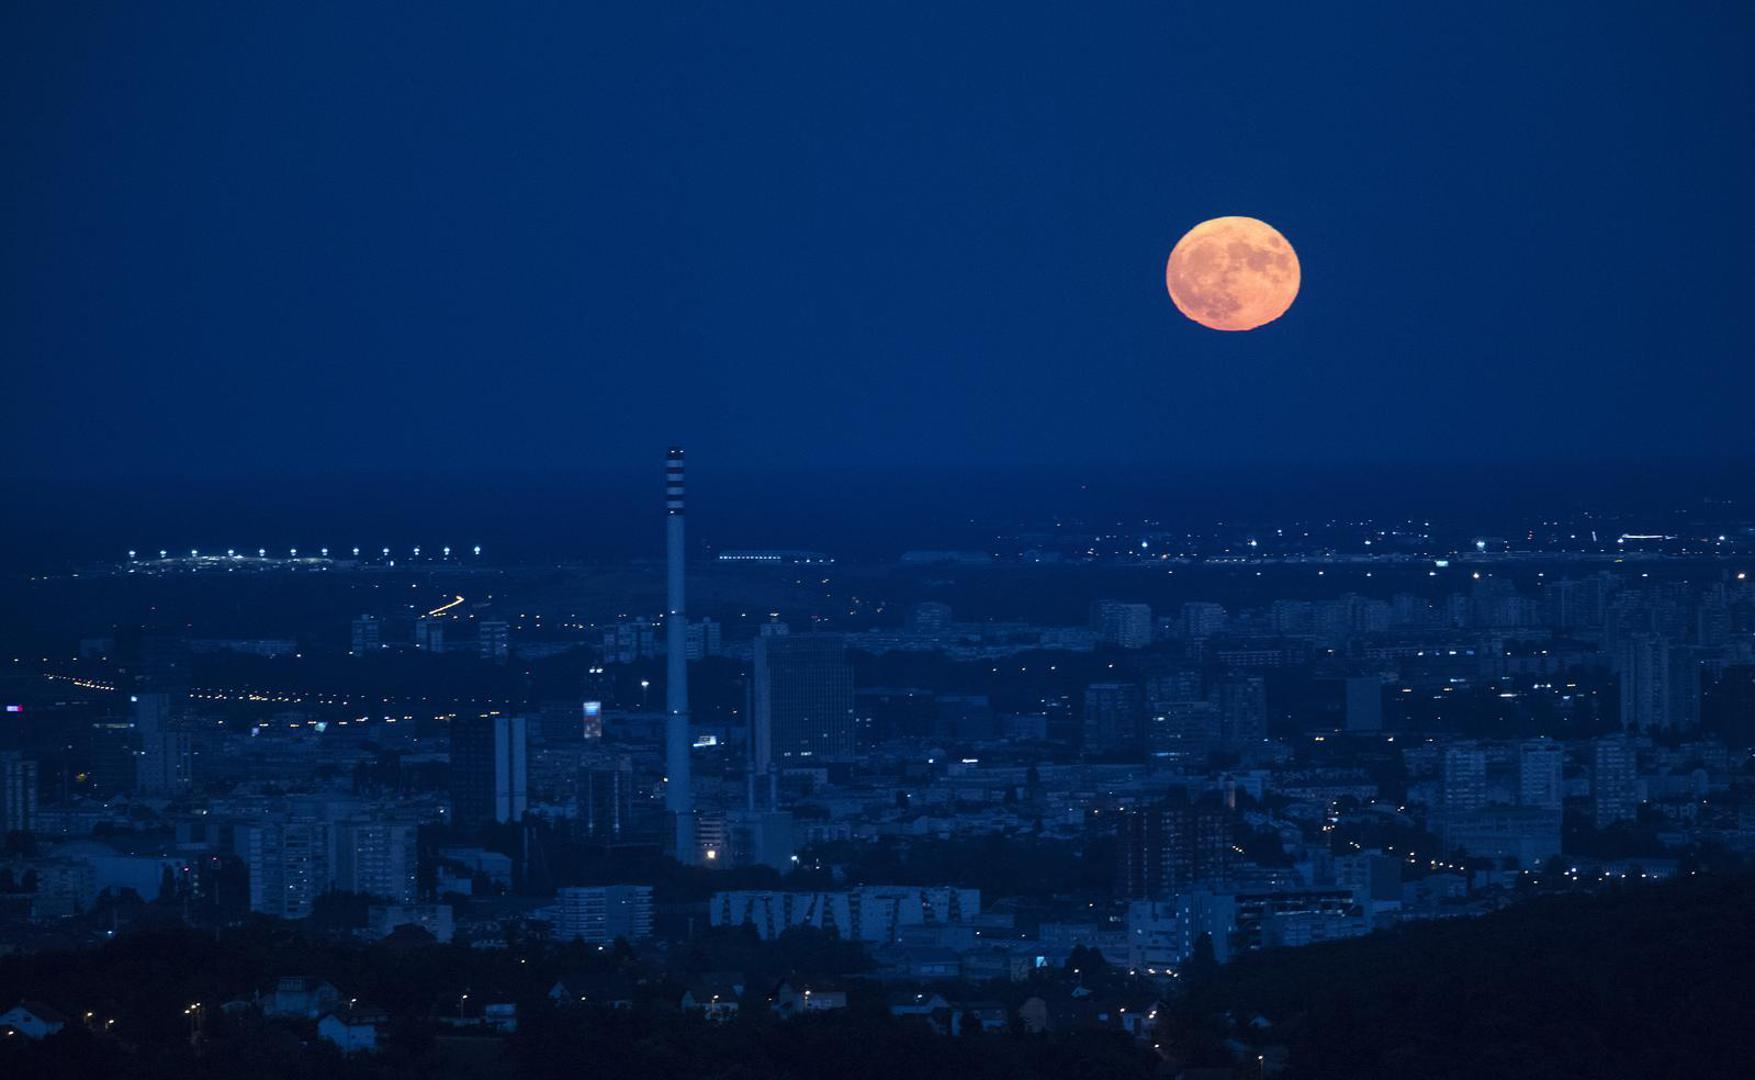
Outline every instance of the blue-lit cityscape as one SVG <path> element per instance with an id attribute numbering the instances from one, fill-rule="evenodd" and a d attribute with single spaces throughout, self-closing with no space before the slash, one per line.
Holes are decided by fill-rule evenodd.
<path id="1" fill-rule="evenodd" d="M 1662 531 L 1596 515 L 1524 527 L 1513 539 L 1425 521 L 1216 525 L 1203 532 L 1058 520 L 992 537 L 985 547 L 839 556 L 818 550 L 688 547 L 680 530 L 651 559 L 496 562 L 477 545 L 164 551 L 29 576 L 15 599 L 58 631 L 8 663 L 0 793 L 8 842 L 0 943 L 25 957 L 171 927 L 250 936 L 278 924 L 364 953 L 421 946 L 460 959 L 422 1008 L 455 1038 L 508 1039 L 538 1001 L 546 1023 L 613 987 L 633 1010 L 728 1024 L 741 1015 L 871 1009 L 929 1032 L 1088 1030 L 1160 1067 L 1256 1052 L 1271 1073 L 1291 1063 L 1268 1014 L 1237 1028 L 1228 1051 L 1199 1050 L 1177 1007 L 1183 981 L 1273 954 L 1586 897 L 1636 897 L 1744 873 L 1755 844 L 1749 765 L 1755 727 L 1755 525 L 1720 509 L 1670 515 Z M 362 1008 L 338 970 L 195 976 L 202 1001 L 316 1022 L 317 1039 L 354 1051 L 390 1037 L 394 1011 Z M 112 994 L 50 1005 L 62 1023 L 132 1022 Z M 679 450 L 662 496 L 653 483 L 649 525 L 686 515 Z"/>
<path id="2" fill-rule="evenodd" d="M 17 3 L 0 7 L 0 1080 L 1634 1080 L 1755 1077 L 1755 320 L 1754 5 L 1290 3 L 482 4 Z"/>

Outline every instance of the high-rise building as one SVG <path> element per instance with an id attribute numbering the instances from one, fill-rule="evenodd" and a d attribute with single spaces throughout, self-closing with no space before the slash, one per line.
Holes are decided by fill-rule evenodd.
<path id="1" fill-rule="evenodd" d="M 926 601 L 916 605 L 910 610 L 907 620 L 906 627 L 909 632 L 924 635 L 942 635 L 948 633 L 954 626 L 953 610 L 948 604 L 934 601 Z"/>
<path id="2" fill-rule="evenodd" d="M 340 822 L 332 827 L 331 879 L 334 888 L 381 898 L 400 904 L 412 903 L 416 897 L 418 852 L 416 825 L 406 822 L 365 820 Z"/>
<path id="3" fill-rule="evenodd" d="M 193 763 L 191 735 L 182 718 L 173 714 L 171 695 L 164 693 L 144 692 L 130 696 L 134 711 L 134 728 L 139 747 L 139 756 L 136 761 L 136 790 L 147 795 L 173 795 L 186 790 L 192 781 Z"/>
<path id="4" fill-rule="evenodd" d="M 1446 818 L 1477 811 L 1487 804 L 1487 769 L 1486 752 L 1478 744 L 1465 742 L 1451 745 L 1445 749 L 1442 761 L 1442 810 Z"/>
<path id="5" fill-rule="evenodd" d="M 382 648 L 382 626 L 380 620 L 370 614 L 363 614 L 354 618 L 351 624 L 350 655 L 362 656 Z"/>
<path id="6" fill-rule="evenodd" d="M 1145 604 L 1105 600 L 1094 603 L 1090 610 L 1090 626 L 1101 642 L 1127 649 L 1143 648 L 1151 644 L 1153 627 L 1152 608 Z"/>
<path id="7" fill-rule="evenodd" d="M 504 663 L 509 657 L 509 624 L 501 620 L 489 620 L 478 623 L 478 643 L 479 653 L 482 659 L 497 663 Z"/>
<path id="8" fill-rule="evenodd" d="M 1622 726 L 1629 731 L 1690 731 L 1698 727 L 1700 716 L 1702 663 L 1700 650 L 1673 642 L 1658 634 L 1637 633 L 1628 635 L 1619 642 L 1615 653 Z"/>
<path id="9" fill-rule="evenodd" d="M 1128 899 L 1167 900 L 1198 886 L 1220 885 L 1229 881 L 1233 862 L 1233 826 L 1231 814 L 1221 807 L 1172 799 L 1154 805 L 1133 809 L 1124 816 L 1121 826 L 1119 892 Z"/>
<path id="10" fill-rule="evenodd" d="M 1146 745 L 1153 754 L 1173 754 L 1188 760 L 1203 759 L 1219 747 L 1222 721 L 1220 711 L 1214 702 L 1202 700 L 1187 701 L 1167 701 L 1152 705 L 1147 716 Z"/>
<path id="11" fill-rule="evenodd" d="M 534 737 L 539 737 L 544 744 L 554 746 L 578 744 L 586 738 L 585 729 L 586 725 L 581 702 L 577 699 L 553 699 L 542 702 L 538 707 L 534 727 L 529 733 Z"/>
<path id="12" fill-rule="evenodd" d="M 1582 581 L 1565 579 L 1548 582 L 1543 586 L 1544 619 L 1550 627 L 1562 630 L 1573 630 L 1601 626 L 1604 613 L 1604 583 L 1600 577 Z"/>
<path id="13" fill-rule="evenodd" d="M 106 795 L 136 791 L 139 778 L 140 743 L 132 718 L 111 717 L 93 723 L 89 730 L 90 777 L 95 788 Z"/>
<path id="14" fill-rule="evenodd" d="M 718 863 L 726 868 L 763 865 L 784 871 L 791 869 L 795 856 L 795 824 L 793 815 L 788 811 L 748 809 L 727 811 L 725 815 L 724 850 L 719 853 Z"/>
<path id="15" fill-rule="evenodd" d="M 653 924 L 652 887 L 648 885 L 610 885 L 585 887 L 566 887 L 558 890 L 554 913 L 554 934 L 557 939 L 607 945 L 619 938 L 632 942 L 651 937 Z"/>
<path id="16" fill-rule="evenodd" d="M 842 640 L 826 636 L 790 635 L 756 639 L 754 657 L 754 715 L 757 731 L 757 767 L 802 760 L 852 758 L 854 751 L 854 708 L 853 675 Z M 771 758 L 763 759 L 764 741 Z"/>
<path id="17" fill-rule="evenodd" d="M 435 654 L 444 652 L 445 628 L 445 621 L 435 617 L 423 617 L 416 621 L 414 629 L 414 643 L 417 649 Z"/>
<path id="18" fill-rule="evenodd" d="M 1183 605 L 1181 610 L 1182 636 L 1187 639 L 1196 641 L 1224 633 L 1227 623 L 1227 613 L 1223 605 L 1207 602 L 1190 602 Z"/>
<path id="19" fill-rule="evenodd" d="M 988 695 L 954 694 L 938 694 L 936 700 L 933 734 L 937 737 L 967 742 L 993 738 L 997 731 L 995 716 Z"/>
<path id="20" fill-rule="evenodd" d="M 316 898 L 330 889 L 330 824 L 317 819 L 288 818 L 240 824 L 233 830 L 234 850 L 248 872 L 251 910 L 290 920 L 307 917 Z"/>
<path id="21" fill-rule="evenodd" d="M 624 756 L 614 760 L 595 763 L 581 768 L 579 776 L 579 831 L 584 837 L 603 842 L 613 842 L 625 839 L 632 833 L 632 811 L 633 771 L 631 761 Z"/>
<path id="22" fill-rule="evenodd" d="M 1382 708 L 1382 679 L 1375 675 L 1349 677 L 1345 682 L 1345 722 L 1347 731 L 1365 733 L 1381 731 L 1383 727 Z"/>
<path id="23" fill-rule="evenodd" d="M 187 639 L 179 635 L 137 626 L 116 635 L 117 686 L 133 693 L 163 693 L 174 703 L 181 703 L 186 697 L 190 684 L 191 649 Z"/>
<path id="24" fill-rule="evenodd" d="M 1543 738 L 1524 742 L 1519 749 L 1519 805 L 1546 810 L 1561 810 L 1564 798 L 1564 752 L 1560 744 L 1552 739 Z"/>
<path id="25" fill-rule="evenodd" d="M 486 715 L 459 719 L 452 722 L 450 776 L 454 824 L 466 828 L 521 820 L 528 807 L 527 781 L 528 771 L 526 718 L 519 716 Z"/>
<path id="26" fill-rule="evenodd" d="M 1164 702 L 1180 702 L 1204 700 L 1202 672 L 1196 670 L 1179 670 L 1151 675 L 1145 682 L 1145 695 L 1148 706 L 1153 707 Z"/>
<path id="27" fill-rule="evenodd" d="M 697 621 L 688 623 L 686 627 L 686 659 L 690 661 L 699 661 L 706 657 L 722 655 L 722 626 L 718 621 L 710 618 L 704 618 Z"/>
<path id="28" fill-rule="evenodd" d="M 906 687 L 874 687 L 857 689 L 855 696 L 856 741 L 860 747 L 873 747 L 897 738 L 926 738 L 934 733 L 938 715 L 936 695 L 930 690 Z"/>
<path id="29" fill-rule="evenodd" d="M 1623 734 L 1595 739 L 1592 748 L 1592 806 L 1594 823 L 1599 828 L 1635 818 L 1639 801 L 1637 753 L 1632 740 Z"/>
<path id="30" fill-rule="evenodd" d="M 657 657 L 661 652 L 658 643 L 658 626 L 647 618 L 635 618 L 620 621 L 603 631 L 601 652 L 604 662 L 630 664 L 644 659 Z"/>
<path id="31" fill-rule="evenodd" d="M 1262 743 L 1267 740 L 1267 716 L 1265 679 L 1255 675 L 1229 675 L 1217 681 L 1213 694 L 1219 713 L 1220 744 L 1225 750 L 1235 750 Z"/>
<path id="32" fill-rule="evenodd" d="M 32 831 L 38 805 L 38 764 L 18 751 L 0 751 L 0 838 L 9 833 Z"/>
<path id="33" fill-rule="evenodd" d="M 1088 686 L 1085 691 L 1083 724 L 1085 750 L 1094 753 L 1106 753 L 1138 744 L 1141 738 L 1142 703 L 1139 686 L 1129 683 L 1103 683 Z"/>

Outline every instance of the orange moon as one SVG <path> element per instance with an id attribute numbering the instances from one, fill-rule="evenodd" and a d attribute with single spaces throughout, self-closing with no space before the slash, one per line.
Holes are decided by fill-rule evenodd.
<path id="1" fill-rule="evenodd" d="M 1298 294 L 1302 275 L 1297 255 L 1283 235 L 1266 223 L 1250 217 L 1230 216 L 1207 220 L 1190 229 L 1173 248 L 1166 267 L 1166 284 L 1173 302 L 1184 315 L 1203 326 L 1222 331 L 1247 331 L 1280 318 L 1289 308 Z"/>

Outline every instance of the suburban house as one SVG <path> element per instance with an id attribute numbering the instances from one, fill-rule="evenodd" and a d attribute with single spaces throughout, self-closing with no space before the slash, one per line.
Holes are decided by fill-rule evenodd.
<path id="1" fill-rule="evenodd" d="M 278 1017 L 315 1019 L 336 1008 L 341 1002 L 341 995 L 333 985 L 325 980 L 309 976 L 288 976 L 278 979 L 274 988 L 263 998 L 262 1007 L 265 1016 Z"/>
<path id="2" fill-rule="evenodd" d="M 903 992 L 891 996 L 889 1000 L 889 1010 L 892 1015 L 898 1017 L 916 1017 L 930 1020 L 935 1014 L 948 1009 L 949 1003 L 943 996 L 935 992 Z"/>
<path id="3" fill-rule="evenodd" d="M 618 972 L 586 972 L 563 975 L 551 988 L 547 996 L 558 1006 L 581 1005 L 623 1009 L 632 1008 L 634 1004 L 633 983 L 626 975 Z"/>
<path id="4" fill-rule="evenodd" d="M 372 1052 L 378 1050 L 380 1032 L 388 1017 L 382 1010 L 356 1004 L 327 1013 L 319 1020 L 317 1030 L 320 1038 L 335 1045 L 345 1053 Z"/>
<path id="5" fill-rule="evenodd" d="M 992 1001 L 971 1001 L 951 1005 L 950 1034 L 958 1036 L 972 1025 L 977 1025 L 982 1032 L 1004 1032 L 1008 1026 L 1008 1014 L 1004 1004 Z"/>
<path id="6" fill-rule="evenodd" d="M 796 984 L 790 980 L 782 980 L 769 995 L 770 1007 L 775 1013 L 784 1017 L 790 1017 L 810 1012 L 817 1012 L 845 1009 L 847 1005 L 847 995 L 844 989 Z"/>
<path id="7" fill-rule="evenodd" d="M 683 1011 L 699 1011 L 708 1019 L 716 1022 L 734 1019 L 740 1009 L 740 1001 L 744 988 L 744 981 L 741 975 L 718 974 L 702 976 L 692 981 L 680 999 L 680 1006 Z"/>
<path id="8" fill-rule="evenodd" d="M 473 1016 L 460 1015 L 455 1017 L 440 1017 L 441 1022 L 451 1027 L 485 1029 L 504 1034 L 509 1034 L 516 1031 L 518 1025 L 517 1004 L 507 1003 L 487 1003 L 482 1006 L 479 1015 Z"/>

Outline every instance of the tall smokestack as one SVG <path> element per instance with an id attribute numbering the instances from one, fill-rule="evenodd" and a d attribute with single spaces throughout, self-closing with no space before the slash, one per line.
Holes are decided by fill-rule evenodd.
<path id="1" fill-rule="evenodd" d="M 684 566 L 685 546 L 684 526 L 685 504 L 684 451 L 674 446 L 667 451 L 665 469 L 667 548 L 667 609 L 665 618 L 667 658 L 666 699 L 666 766 L 667 772 L 666 807 L 676 818 L 676 858 L 688 864 L 695 861 L 692 788 L 689 756 L 692 742 L 689 719 L 687 679 Z"/>

